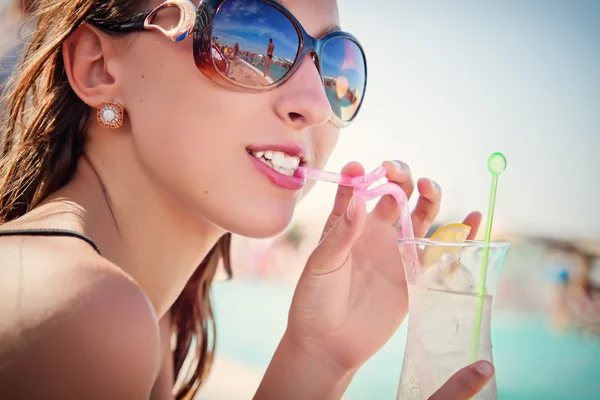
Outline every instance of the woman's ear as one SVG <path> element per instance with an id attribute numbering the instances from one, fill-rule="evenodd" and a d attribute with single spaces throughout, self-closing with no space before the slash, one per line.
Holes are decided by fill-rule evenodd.
<path id="1" fill-rule="evenodd" d="M 104 101 L 119 101 L 122 105 L 122 99 L 119 98 L 119 84 L 120 80 L 115 68 L 111 68 L 117 60 L 117 53 L 120 47 L 118 41 L 102 32 L 89 24 L 82 24 L 64 41 L 62 49 L 65 69 L 70 85 L 79 98 L 91 107 L 96 107 Z"/>

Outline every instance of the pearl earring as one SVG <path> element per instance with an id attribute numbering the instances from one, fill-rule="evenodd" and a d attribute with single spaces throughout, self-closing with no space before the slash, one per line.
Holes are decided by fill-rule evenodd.
<path id="1" fill-rule="evenodd" d="M 121 127 L 123 123 L 123 119 L 124 113 L 123 107 L 119 104 L 114 102 L 102 102 L 97 109 L 97 119 L 99 124 L 107 128 L 117 129 Z"/>

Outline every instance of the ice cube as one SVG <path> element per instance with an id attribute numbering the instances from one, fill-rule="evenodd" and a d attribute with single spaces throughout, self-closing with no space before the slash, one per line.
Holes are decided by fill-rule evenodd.
<path id="1" fill-rule="evenodd" d="M 470 293 L 474 291 L 475 283 L 471 273 L 455 256 L 446 253 L 442 255 L 436 264 L 436 268 L 439 270 L 440 278 L 440 282 L 447 291 Z"/>
<path id="2" fill-rule="evenodd" d="M 445 287 L 443 283 L 443 274 L 441 270 L 437 266 L 436 264 L 426 268 L 418 277 L 416 284 L 419 287 L 427 289 L 441 290 L 445 290 Z"/>
<path id="3" fill-rule="evenodd" d="M 474 292 L 475 286 L 475 282 L 471 273 L 467 268 L 458 261 L 456 261 L 453 272 L 451 272 L 444 277 L 444 283 L 446 287 L 449 291 L 453 291 L 466 293 L 470 293 Z"/>

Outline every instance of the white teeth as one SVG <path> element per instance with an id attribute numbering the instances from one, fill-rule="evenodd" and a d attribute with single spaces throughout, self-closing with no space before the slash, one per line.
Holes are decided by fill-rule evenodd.
<path id="1" fill-rule="evenodd" d="M 282 167 L 285 167 L 286 165 L 286 156 L 284 153 L 280 152 L 275 152 L 274 151 L 273 156 L 271 159 L 274 165 Z"/>
<path id="2" fill-rule="evenodd" d="M 282 152 L 274 151 L 271 160 L 274 165 L 280 167 L 287 169 L 295 169 L 299 166 L 300 162 L 300 158 L 296 157 L 290 156 Z"/>
<path id="3" fill-rule="evenodd" d="M 298 157 L 294 157 L 287 155 L 285 157 L 285 167 L 288 169 L 295 169 L 299 166 L 300 160 Z"/>
<path id="4" fill-rule="evenodd" d="M 295 175 L 294 174 L 294 171 L 289 169 L 281 168 L 275 169 L 279 172 L 284 175 L 291 176 Z"/>
<path id="5" fill-rule="evenodd" d="M 280 173 L 289 176 L 293 176 L 295 171 L 299 166 L 300 162 L 300 158 L 291 156 L 279 151 L 274 151 L 268 150 L 266 151 L 260 151 L 252 152 L 253 156 L 269 166 Z"/>

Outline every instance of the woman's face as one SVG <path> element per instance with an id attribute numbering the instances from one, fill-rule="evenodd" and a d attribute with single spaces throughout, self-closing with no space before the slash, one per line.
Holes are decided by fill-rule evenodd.
<path id="1" fill-rule="evenodd" d="M 309 189 L 311 183 L 300 186 L 255 157 L 251 152 L 273 152 L 269 156 L 293 164 L 297 155 L 311 168 L 323 168 L 338 140 L 339 130 L 329 121 L 330 107 L 316 66 L 310 57 L 303 60 L 299 69 L 285 84 L 272 91 L 264 93 L 242 93 L 218 86 L 199 72 L 194 62 L 191 36 L 179 44 L 173 43 L 154 30 L 137 35 L 122 55 L 124 83 L 122 96 L 131 127 L 137 155 L 147 174 L 161 192 L 166 194 L 194 218 L 202 217 L 228 231 L 251 237 L 265 237 L 279 233 L 289 224 L 298 201 Z M 319 37 L 335 29 L 339 22 L 336 0 L 285 0 L 284 4 L 298 19 L 310 35 Z M 265 43 L 264 55 L 269 53 L 269 43 Z M 151 1 L 152 8 L 163 1 Z"/>

